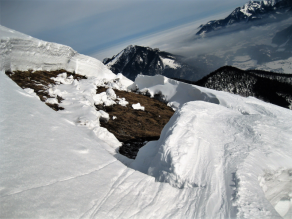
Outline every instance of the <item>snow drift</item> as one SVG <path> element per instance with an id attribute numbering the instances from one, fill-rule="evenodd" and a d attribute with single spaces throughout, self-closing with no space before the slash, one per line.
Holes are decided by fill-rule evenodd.
<path id="1" fill-rule="evenodd" d="M 139 75 L 135 82 L 139 88 L 146 90 L 152 95 L 159 94 L 174 107 L 178 110 L 163 130 L 159 141 L 149 143 L 140 150 L 135 161 L 130 166 L 135 169 L 155 177 L 157 181 L 166 182 L 177 188 L 183 189 L 190 188 L 196 188 L 201 190 L 200 198 L 208 199 L 205 207 L 206 211 L 215 212 L 223 208 L 232 216 L 245 217 L 267 217 L 273 210 L 265 197 L 266 192 L 268 200 L 273 202 L 274 207 L 278 205 L 281 212 L 285 212 L 280 216 L 291 215 L 292 210 L 289 204 L 291 197 L 292 185 L 290 176 L 283 179 L 279 178 L 274 180 L 278 182 L 277 188 L 265 188 L 264 193 L 260 186 L 258 179 L 268 171 L 292 172 L 292 160 L 291 139 L 292 129 L 290 125 L 291 111 L 253 98 L 245 98 L 224 92 L 215 91 L 208 89 L 175 81 L 162 76 L 148 77 Z"/>
<path id="2" fill-rule="evenodd" d="M 54 70 L 63 69 L 83 75 L 90 76 L 94 76 L 102 78 L 113 78 L 116 76 L 97 59 L 87 56 L 79 54 L 70 47 L 54 43 L 46 42 L 26 35 L 2 26 L 0 26 L 0 34 L 1 38 L 0 47 L 0 70 L 21 70 L 25 71 L 29 69 L 36 70 Z"/>

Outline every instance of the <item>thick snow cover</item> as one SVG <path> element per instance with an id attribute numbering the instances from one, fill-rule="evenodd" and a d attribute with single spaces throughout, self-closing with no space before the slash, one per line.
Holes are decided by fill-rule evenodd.
<path id="1" fill-rule="evenodd" d="M 115 74 L 108 69 L 98 60 L 78 53 L 70 47 L 62 45 L 56 43 L 46 42 L 29 36 L 10 29 L 0 25 L 0 35 L 1 39 L 0 44 L 0 69 L 11 70 L 23 70 L 25 71 L 29 69 L 36 70 L 50 70 L 65 69 L 69 71 L 74 71 L 79 74 L 89 76 L 95 76 L 101 78 L 114 78 Z"/>
<path id="2" fill-rule="evenodd" d="M 152 96 L 159 94 L 177 111 L 163 130 L 159 141 L 149 143 L 140 150 L 136 159 L 131 165 L 135 169 L 155 177 L 156 181 L 168 183 L 174 187 L 182 189 L 196 189 L 201 190 L 200 198 L 207 200 L 205 208 L 207 212 L 219 212 L 224 208 L 231 216 L 246 217 L 276 217 L 268 201 L 276 208 L 281 215 L 290 218 L 292 214 L 292 128 L 290 124 L 292 117 L 291 110 L 286 109 L 266 103 L 251 97 L 245 98 L 227 93 L 212 90 L 172 80 L 159 75 L 152 77 L 143 76 L 139 75 L 135 82 L 140 89 L 146 89 Z"/>
<path id="3" fill-rule="evenodd" d="M 90 76 L 87 80 L 76 81 L 64 74 L 59 75 L 55 80 L 63 83 L 50 88 L 51 95 L 61 95 L 65 100 L 60 104 L 66 110 L 55 112 L 37 98 L 32 90 L 22 90 L 0 70 L 0 218 L 186 218 L 282 218 L 291 218 L 292 188 L 292 111 L 252 98 L 247 98 L 182 83 L 159 76 L 150 77 L 138 76 L 135 83 L 138 88 L 153 95 L 158 94 L 177 111 L 164 128 L 158 141 L 152 141 L 140 149 L 137 158 L 133 161 L 116 153 L 117 141 L 106 131 L 100 131 L 98 118 L 111 119 L 105 113 L 94 109 L 95 100 L 115 105 L 127 100 L 115 100 L 116 96 L 112 88 L 126 89 L 132 83 L 121 75 L 115 76 L 99 62 L 92 59 L 92 62 L 84 62 L 83 71 L 77 72 Z M 30 55 L 39 51 L 37 47 L 33 46 L 36 40 L 1 26 L 1 31 L 5 30 L 10 37 L 1 41 L 0 60 L 2 70 L 24 68 L 44 68 L 51 70 L 46 63 L 50 62 L 52 69 L 59 68 L 71 69 L 66 60 L 67 55 L 57 51 L 63 51 L 61 46 L 49 55 Z M 95 95 L 95 85 L 108 84 L 109 89 L 101 95 Z M 7 53 L 3 52 L 10 45 L 8 41 L 16 43 L 15 39 L 21 39 Z M 32 60 L 24 60 L 21 55 L 24 50 Z M 29 41 L 33 44 L 28 47 L 21 43 Z M 95 69 L 91 63 L 98 63 Z M 46 101 L 55 102 L 53 98 Z M 73 70 L 81 69 L 74 66 Z"/>

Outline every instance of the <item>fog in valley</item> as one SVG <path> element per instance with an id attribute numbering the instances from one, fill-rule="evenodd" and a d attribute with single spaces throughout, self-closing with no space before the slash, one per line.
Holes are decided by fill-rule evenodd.
<path id="1" fill-rule="evenodd" d="M 169 31 L 157 36 L 152 36 L 152 41 L 148 41 L 147 46 L 169 52 L 174 54 L 183 56 L 183 61 L 196 68 L 198 74 L 205 75 L 225 65 L 231 65 L 243 69 L 253 69 L 259 67 L 264 64 L 279 60 L 283 60 L 288 59 L 291 55 L 291 43 L 288 43 L 289 39 L 289 35 L 283 31 L 291 26 L 292 18 L 288 17 L 284 20 L 267 24 L 260 23 L 244 24 L 238 24 L 232 25 L 227 28 L 211 32 L 203 36 L 195 35 L 199 30 L 199 23 L 192 24 Z M 282 31 L 285 37 L 280 40 L 275 39 L 276 34 Z M 288 73 L 280 67 L 270 68 L 276 72 Z M 147 44 L 141 40 L 139 45 Z"/>

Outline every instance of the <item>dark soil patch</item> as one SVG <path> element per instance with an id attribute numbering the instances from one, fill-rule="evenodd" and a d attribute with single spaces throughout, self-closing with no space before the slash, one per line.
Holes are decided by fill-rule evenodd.
<path id="1" fill-rule="evenodd" d="M 34 71 L 30 70 L 26 71 L 13 71 L 15 72 L 7 71 L 5 72 L 10 78 L 22 88 L 25 89 L 25 88 L 29 88 L 33 89 L 38 96 L 39 96 L 41 101 L 45 102 L 46 99 L 51 98 L 47 90 L 50 88 L 49 85 L 54 85 L 56 84 L 52 77 L 56 78 L 59 74 L 63 73 L 67 73 L 68 77 L 72 75 L 74 79 L 80 80 L 82 79 L 86 79 L 86 77 L 81 75 L 69 72 L 63 69 L 59 69 L 61 70 L 49 71 Z M 65 109 L 56 104 L 54 104 L 46 103 L 47 105 L 56 111 Z M 62 98 L 58 96 L 57 98 L 59 103 L 63 100 Z"/>
<path id="2" fill-rule="evenodd" d="M 96 106 L 97 110 L 105 110 L 110 116 L 110 120 L 106 123 L 101 121 L 101 126 L 105 128 L 109 131 L 114 134 L 119 141 L 123 142 L 123 145 L 120 149 L 120 153 L 132 159 L 136 157 L 138 150 L 143 146 L 143 142 L 151 140 L 158 140 L 162 130 L 165 125 L 169 120 L 174 113 L 174 111 L 164 103 L 161 102 L 156 99 L 152 98 L 139 94 L 124 91 L 114 90 L 117 96 L 121 98 L 125 98 L 129 103 L 126 107 L 117 104 L 109 107 L 104 106 L 100 105 Z M 133 110 L 132 104 L 140 103 L 141 105 L 145 107 L 145 111 L 139 110 Z M 97 94 L 107 90 L 108 89 L 100 86 L 97 90 Z M 115 116 L 118 118 L 113 120 L 113 116 Z"/>
<path id="3" fill-rule="evenodd" d="M 158 140 L 160 138 L 158 137 L 143 137 L 145 138 L 140 138 L 134 139 L 127 141 L 123 142 L 123 144 L 121 148 L 120 146 L 119 152 L 127 157 L 131 159 L 135 159 L 140 148 L 144 146 L 144 145 L 150 141 Z"/>

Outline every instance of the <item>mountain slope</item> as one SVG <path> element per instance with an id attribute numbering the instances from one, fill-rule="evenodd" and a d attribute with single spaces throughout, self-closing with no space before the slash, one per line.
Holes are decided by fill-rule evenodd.
<path id="1" fill-rule="evenodd" d="M 211 73 L 195 83 L 197 85 L 220 91 L 226 91 L 230 93 L 237 94 L 245 97 L 252 96 L 277 105 L 288 108 L 292 109 L 292 75 L 282 74 L 252 70 L 244 71 L 234 67 L 229 66 L 225 66 Z"/>
<path id="2" fill-rule="evenodd" d="M 134 82 L 141 91 L 152 96 L 158 95 L 177 111 L 163 129 L 159 140 L 148 142 L 139 152 L 134 162 L 118 153 L 117 142 L 108 142 L 114 139 L 103 129 L 99 127 L 99 117 L 106 119 L 106 114 L 95 110 L 94 105 L 100 103 L 107 105 L 114 104 L 112 89 L 96 94 L 97 85 L 127 88 L 128 81 L 120 75 L 112 77 L 100 62 L 94 61 L 100 64 L 93 68 L 90 62 L 83 62 L 84 69 L 93 69 L 96 75 L 78 81 L 64 73 L 53 79 L 60 83 L 48 90 L 56 99 L 59 94 L 66 100 L 60 103 L 66 110 L 54 111 L 38 100 L 33 92 L 27 92 L 21 89 L 5 75 L 5 71 L 0 71 L 0 158 L 0 218 L 37 218 L 42 217 L 59 218 L 279 218 L 291 215 L 291 193 L 292 145 L 291 111 L 250 97 L 246 98 L 236 95 L 178 82 L 159 75 L 153 76 L 138 76 Z M 24 50 L 31 56 L 36 53 L 28 68 L 50 67 L 35 46 L 22 48 L 22 40 L 19 45 L 13 47 L 9 57 L 12 61 L 8 62 L 8 57 L 0 56 L 0 61 L 5 60 L 16 68 L 18 64 L 24 68 L 24 63 L 20 55 Z M 58 64 L 70 68 L 66 61 L 66 54 L 59 55 L 63 48 L 57 49 L 47 57 L 54 69 Z M 10 45 L 1 40 L 3 48 Z M 9 37 L 19 39 L 18 35 Z"/>
<path id="3" fill-rule="evenodd" d="M 237 8 L 228 16 L 224 19 L 211 21 L 206 24 L 199 26 L 200 30 L 195 35 L 203 35 L 207 33 L 228 27 L 234 24 L 241 23 L 254 23 L 255 21 L 259 21 L 267 19 L 274 20 L 279 20 L 286 16 L 284 15 L 291 11 L 291 2 L 288 0 L 266 0 L 262 1 L 250 1 L 243 6 Z"/>
<path id="4" fill-rule="evenodd" d="M 138 74 L 149 75 L 154 75 L 159 74 L 163 75 L 167 77 L 172 77 L 185 79 L 190 80 L 196 80 L 200 78 L 200 75 L 196 74 L 196 69 L 189 66 L 181 61 L 182 57 L 178 56 L 165 52 L 147 47 L 138 46 L 134 46 L 130 45 L 119 53 L 111 58 L 106 58 L 102 61 L 109 69 L 115 73 L 121 73 L 131 80 L 134 80 Z"/>

